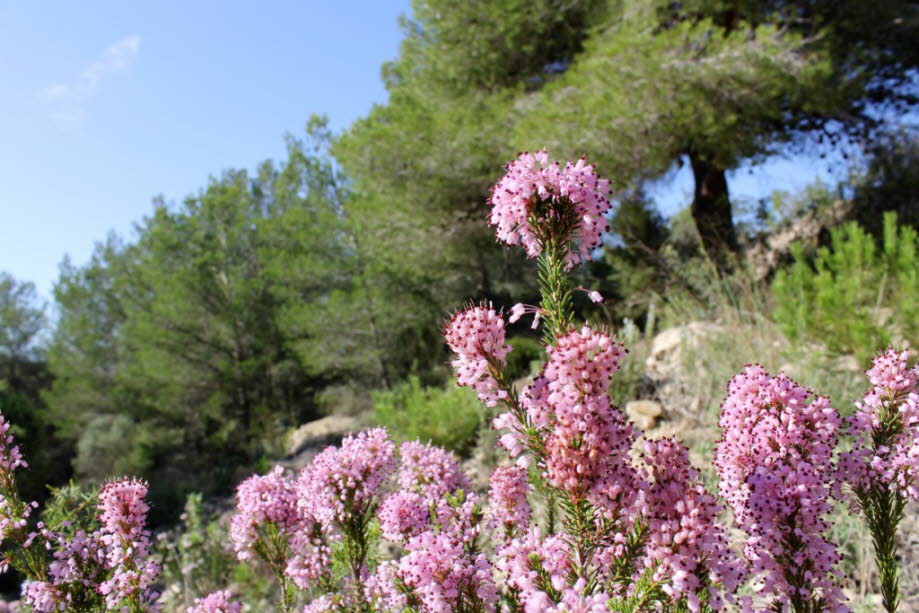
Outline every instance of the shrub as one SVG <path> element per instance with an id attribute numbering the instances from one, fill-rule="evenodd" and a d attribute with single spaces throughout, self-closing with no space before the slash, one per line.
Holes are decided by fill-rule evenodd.
<path id="1" fill-rule="evenodd" d="M 391 389 L 373 393 L 373 421 L 378 425 L 386 427 L 396 440 L 420 440 L 461 453 L 468 451 L 475 441 L 475 435 L 484 422 L 484 410 L 469 390 L 450 384 L 443 387 L 423 387 L 417 377 L 413 377 Z"/>
<path id="2" fill-rule="evenodd" d="M 876 348 L 888 345 L 891 341 L 916 343 L 919 338 L 919 237 L 914 229 L 907 226 L 898 226 L 895 212 L 884 215 L 883 237 L 881 246 L 855 222 L 830 231 L 830 245 L 819 249 L 811 262 L 799 246 L 793 250 L 794 262 L 789 268 L 778 272 L 772 286 L 775 299 L 774 317 L 792 341 L 815 340 L 825 344 L 833 351 L 857 354 L 860 359 L 867 359 Z"/>

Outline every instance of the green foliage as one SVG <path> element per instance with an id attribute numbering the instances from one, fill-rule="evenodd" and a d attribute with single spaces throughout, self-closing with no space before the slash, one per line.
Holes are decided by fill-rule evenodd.
<path id="1" fill-rule="evenodd" d="M 614 238 L 604 249 L 604 261 L 608 271 L 605 276 L 609 285 L 601 290 L 612 313 L 611 320 L 616 321 L 626 317 L 635 320 L 642 318 L 647 310 L 649 297 L 652 291 L 663 292 L 668 281 L 666 269 L 662 264 L 663 258 L 661 251 L 671 232 L 666 220 L 655 210 L 653 204 L 642 190 L 629 190 L 620 196 L 610 224 Z"/>
<path id="2" fill-rule="evenodd" d="M 100 526 L 97 509 L 99 489 L 95 487 L 84 485 L 72 480 L 66 484 L 55 488 L 50 488 L 51 495 L 42 511 L 41 518 L 48 530 L 71 537 L 78 531 L 82 531 L 88 534 L 97 530 Z"/>
<path id="3" fill-rule="evenodd" d="M 3 367 L 0 374 L 7 382 L 15 377 L 15 373 L 11 370 L 13 360 L 34 360 L 37 355 L 39 337 L 47 324 L 44 312 L 44 305 L 39 303 L 34 284 L 30 282 L 20 282 L 6 272 L 0 272 L 0 357 Z"/>
<path id="4" fill-rule="evenodd" d="M 533 374 L 534 368 L 546 359 L 544 348 L 539 341 L 533 338 L 524 336 L 517 336 L 508 338 L 507 343 L 513 349 L 507 354 L 505 372 L 508 379 L 513 381 Z"/>
<path id="5" fill-rule="evenodd" d="M 374 406 L 373 419 L 376 424 L 386 427 L 396 440 L 418 440 L 431 443 L 461 453 L 468 451 L 475 442 L 475 435 L 482 426 L 485 418 L 481 405 L 472 390 L 449 384 L 443 387 L 423 387 L 417 377 L 412 377 L 390 390 L 380 391 L 372 393 Z"/>
<path id="6" fill-rule="evenodd" d="M 914 346 L 919 338 L 919 238 L 915 230 L 907 226 L 898 226 L 895 212 L 884 215 L 883 237 L 881 244 L 854 222 L 830 231 L 830 246 L 819 248 L 811 263 L 800 247 L 793 251 L 795 262 L 787 269 L 778 272 L 772 286 L 775 297 L 774 318 L 793 341 L 815 340 L 827 345 L 832 351 L 854 353 L 863 361 L 878 349 L 893 343 L 900 344 L 905 340 Z"/>
<path id="7" fill-rule="evenodd" d="M 443 313 L 459 305 L 466 297 L 489 298 L 500 304 L 515 302 L 533 283 L 533 273 L 521 253 L 498 248 L 486 224 L 488 194 L 502 164 L 516 153 L 507 138 L 524 91 L 537 89 L 566 66 L 607 4 L 601 0 L 571 3 L 554 0 L 502 0 L 495 2 L 454 2 L 447 0 L 417 0 L 403 26 L 406 34 L 398 59 L 383 68 L 389 98 L 335 141 L 333 152 L 352 181 L 351 215 L 359 222 L 359 233 L 367 264 L 377 278 L 400 280 L 397 293 L 380 293 L 378 300 L 396 301 L 414 320 L 396 322 L 404 332 L 401 344 L 428 355 L 431 361 L 444 361 L 445 354 L 429 355 L 432 341 L 421 334 L 437 328 Z"/>
<path id="8" fill-rule="evenodd" d="M 919 57 L 914 42 L 919 24 L 902 2 L 891 0 L 868 4 L 856 0 L 841 2 L 724 2 L 713 0 L 686 2 L 630 0 L 608 3 L 607 19 L 599 20 L 564 74 L 518 102 L 512 141 L 517 150 L 548 146 L 555 154 L 569 158 L 583 154 L 614 172 L 621 184 L 636 186 L 666 176 L 675 166 L 690 162 L 695 184 L 692 217 L 711 256 L 714 247 L 734 244 L 725 172 L 746 159 L 760 159 L 783 149 L 828 140 L 834 144 L 845 134 L 865 135 L 878 127 L 876 104 L 901 111 L 917 104 L 911 82 Z"/>
<path id="9" fill-rule="evenodd" d="M 113 475 L 130 475 L 143 474 L 150 468 L 152 459 L 144 442 L 145 429 L 138 428 L 137 424 L 127 415 L 99 415 L 90 419 L 76 444 L 76 454 L 73 461 L 74 470 L 83 477 L 96 482 L 100 482 Z"/>
<path id="10" fill-rule="evenodd" d="M 67 464 L 71 446 L 55 438 L 53 422 L 42 399 L 42 394 L 51 384 L 52 377 L 44 358 L 44 340 L 47 330 L 44 304 L 38 299 L 34 284 L 17 280 L 7 273 L 0 272 L 0 412 L 12 425 L 11 433 L 20 441 L 21 449 L 30 465 L 30 471 L 20 476 L 20 490 L 26 500 L 42 502 L 49 496 L 46 484 L 56 485 L 65 482 L 70 473 Z"/>

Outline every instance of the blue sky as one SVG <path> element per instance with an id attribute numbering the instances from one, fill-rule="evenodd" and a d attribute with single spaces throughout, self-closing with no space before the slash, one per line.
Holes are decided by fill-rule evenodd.
<path id="1" fill-rule="evenodd" d="M 129 235 L 133 224 L 152 210 L 151 199 L 159 193 L 174 202 L 206 185 L 207 178 L 230 166 L 251 168 L 264 159 L 284 155 L 283 133 L 301 131 L 311 112 L 327 113 L 335 130 L 343 128 L 387 97 L 380 78 L 381 63 L 396 56 L 400 37 L 397 16 L 409 10 L 409 0 L 354 0 L 282 2 L 17 2 L 0 0 L 0 268 L 23 280 L 32 280 L 47 299 L 65 252 L 77 263 L 86 262 L 94 244 L 111 229 Z"/>
<path id="2" fill-rule="evenodd" d="M 253 168 L 260 160 L 283 155 L 283 133 L 300 131 L 312 112 L 327 113 L 335 130 L 342 129 L 387 97 L 380 78 L 381 63 L 396 56 L 400 36 L 398 16 L 409 11 L 409 0 L 364 0 L 256 2 L 45 2 L 0 1 L 0 268 L 23 280 L 33 281 L 44 298 L 50 299 L 59 264 L 66 253 L 79 265 L 87 261 L 94 244 L 112 230 L 130 237 L 133 224 L 151 211 L 151 199 L 159 194 L 174 202 L 206 185 L 208 177 L 230 167 Z M 806 158 L 768 164 L 751 175 L 743 171 L 734 174 L 730 189 L 736 198 L 762 196 L 777 187 L 796 190 L 829 171 Z M 691 200 L 692 184 L 687 168 L 667 187 L 656 191 L 669 211 Z"/>

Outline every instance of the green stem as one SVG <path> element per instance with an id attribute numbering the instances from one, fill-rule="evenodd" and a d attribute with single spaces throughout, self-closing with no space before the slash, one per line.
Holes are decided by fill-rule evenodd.
<path id="1" fill-rule="evenodd" d="M 292 613 L 295 597 L 294 591 L 292 588 L 291 582 L 284 572 L 277 574 L 281 590 L 281 598 L 278 604 L 280 609 L 285 613 Z"/>
<path id="2" fill-rule="evenodd" d="M 879 486 L 866 493 L 859 494 L 859 501 L 866 518 L 873 542 L 881 587 L 882 602 L 886 613 L 893 613 L 898 610 L 899 600 L 898 569 L 896 539 L 896 530 L 903 515 L 906 499 L 891 486 Z"/>
<path id="3" fill-rule="evenodd" d="M 574 324 L 573 301 L 573 288 L 566 271 L 566 255 L 570 245 L 567 240 L 563 242 L 553 238 L 547 240 L 538 259 L 538 280 L 541 297 L 541 306 L 545 322 L 543 340 L 544 344 L 551 345 L 561 336 L 571 329 Z"/>
<path id="4" fill-rule="evenodd" d="M 898 526 L 902 518 L 906 500 L 897 488 L 896 483 L 886 484 L 878 483 L 866 491 L 856 491 L 857 497 L 872 536 L 875 553 L 875 559 L 879 572 L 883 605 L 887 613 L 893 613 L 898 610 L 899 596 L 897 550 L 895 537 Z M 881 404 L 879 415 L 879 424 L 872 433 L 872 445 L 874 455 L 878 455 L 879 449 L 888 448 L 903 431 L 903 422 L 898 408 L 904 399 L 900 393 L 891 391 Z"/>

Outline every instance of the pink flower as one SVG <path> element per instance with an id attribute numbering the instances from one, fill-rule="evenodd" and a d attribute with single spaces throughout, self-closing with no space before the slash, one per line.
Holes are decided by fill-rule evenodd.
<path id="1" fill-rule="evenodd" d="M 421 603 L 422 611 L 441 612 L 464 610 L 495 611 L 498 598 L 497 590 L 492 575 L 492 567 L 486 556 L 469 550 L 449 532 L 434 533 L 429 531 L 412 538 L 406 546 L 407 554 L 397 561 L 394 575 Z"/>
<path id="2" fill-rule="evenodd" d="M 654 578 L 665 583 L 664 591 L 677 603 L 682 598 L 688 599 L 691 611 L 699 611 L 699 593 L 707 591 L 709 605 L 717 610 L 723 606 L 722 589 L 732 593 L 739 587 L 746 575 L 746 568 L 730 548 L 723 526 L 717 520 L 721 508 L 699 480 L 698 472 L 691 467 L 685 445 L 670 438 L 645 441 L 645 457 L 650 469 L 652 481 L 646 492 L 645 517 L 649 536 L 646 553 L 646 567 L 655 569 Z"/>
<path id="3" fill-rule="evenodd" d="M 556 602 L 549 594 L 556 595 L 566 587 L 571 569 L 569 559 L 568 535 L 558 534 L 543 538 L 538 529 L 532 529 L 522 536 L 513 539 L 498 550 L 496 566 L 506 578 L 507 586 L 517 592 L 520 601 L 528 612 L 546 610 Z"/>
<path id="4" fill-rule="evenodd" d="M 517 303 L 512 306 L 508 320 L 509 323 L 515 323 L 525 314 L 526 310 L 526 306 L 521 303 Z"/>
<path id="5" fill-rule="evenodd" d="M 548 613 L 606 613 L 609 609 L 606 604 L 610 597 L 603 592 L 591 594 L 587 594 L 587 581 L 582 577 L 577 580 L 573 586 L 565 588 L 562 593 L 560 602 L 556 605 L 544 610 Z M 530 613 L 529 607 L 526 613 Z"/>
<path id="6" fill-rule="evenodd" d="M 26 588 L 23 598 L 24 602 L 33 609 L 35 613 L 54 613 L 66 610 L 65 596 L 56 586 L 48 582 L 38 581 L 29 583 Z"/>
<path id="7" fill-rule="evenodd" d="M 719 491 L 734 512 L 736 524 L 749 535 L 743 551 L 759 581 L 759 593 L 775 595 L 775 606 L 786 606 L 795 593 L 822 598 L 831 610 L 841 607 L 845 599 L 834 580 L 839 556 L 834 545 L 826 539 L 829 488 L 834 475 L 831 459 L 836 444 L 840 418 L 824 396 L 807 403 L 812 393 L 781 374 L 772 378 L 760 366 L 749 366 L 731 380 L 719 422 L 723 435 L 716 448 L 715 466 L 719 476 Z"/>
<path id="8" fill-rule="evenodd" d="M 147 484 L 139 480 L 126 478 L 121 480 L 106 483 L 99 495 L 100 520 L 103 533 L 109 536 L 109 541 L 119 540 L 132 543 L 136 546 L 141 540 L 145 547 L 149 544 L 145 529 L 146 514 L 150 509 L 144 500 L 147 493 Z"/>
<path id="9" fill-rule="evenodd" d="M 232 602 L 229 590 L 223 590 L 214 592 L 202 598 L 196 599 L 193 605 L 186 613 L 241 613 L 242 609 L 242 605 L 237 602 Z"/>
<path id="10" fill-rule="evenodd" d="M 891 488 L 903 495 L 919 500 L 919 366 L 908 367 L 909 352 L 889 350 L 875 357 L 867 375 L 873 386 L 856 406 L 857 410 L 849 419 L 849 430 L 856 442 L 854 449 L 841 455 L 839 463 L 840 478 L 857 492 L 864 494 L 873 489 L 885 490 Z"/>
<path id="11" fill-rule="evenodd" d="M 24 460 L 19 448 L 15 443 L 13 435 L 9 432 L 10 424 L 1 413 L 0 416 L 0 474 L 4 480 L 9 478 L 18 467 L 27 468 L 28 466 Z"/>
<path id="12" fill-rule="evenodd" d="M 371 509 L 381 486 L 395 469 L 395 446 L 384 428 L 375 428 L 345 438 L 339 447 L 328 447 L 314 458 L 311 464 L 301 471 L 297 487 L 299 506 L 302 512 L 317 519 L 321 524 L 330 525 L 353 516 L 364 515 Z"/>
<path id="13" fill-rule="evenodd" d="M 332 553 L 331 542 L 337 539 L 336 535 L 330 534 L 328 528 L 311 518 L 305 518 L 298 530 L 288 533 L 290 554 L 284 573 L 293 580 L 296 585 L 302 589 L 309 589 L 330 575 L 333 554 Z"/>
<path id="14" fill-rule="evenodd" d="M 594 167 L 581 158 L 576 162 L 567 162 L 563 168 L 556 162 L 550 162 L 546 151 L 539 151 L 534 154 L 523 153 L 506 165 L 507 172 L 492 189 L 490 224 L 496 227 L 498 239 L 510 245 L 522 244 L 529 257 L 538 257 L 549 238 L 562 239 L 568 249 L 566 260 L 569 269 L 579 262 L 588 260 L 591 249 L 600 244 L 601 234 L 609 228 L 604 216 L 611 206 L 608 200 L 609 182 L 596 176 Z M 558 231 L 563 232 L 564 236 L 550 236 Z"/>
<path id="15" fill-rule="evenodd" d="M 99 519 L 102 525 L 98 537 L 107 548 L 106 567 L 112 571 L 111 577 L 99 585 L 99 592 L 105 596 L 106 606 L 110 609 L 117 608 L 124 600 L 131 600 L 138 606 L 146 606 L 154 601 L 157 595 L 148 590 L 158 576 L 159 567 L 147 557 L 150 551 L 149 532 L 145 529 L 146 515 L 149 509 L 145 501 L 148 485 L 140 480 L 124 478 L 120 480 L 106 483 L 99 496 Z"/>
<path id="16" fill-rule="evenodd" d="M 531 515 L 531 510 L 526 496 L 532 489 L 528 482 L 526 470 L 518 466 L 496 467 L 490 478 L 490 517 L 496 528 L 507 534 L 512 534 L 517 530 L 524 530 L 528 523 Z"/>
<path id="17" fill-rule="evenodd" d="M 263 476 L 255 475 L 241 482 L 237 489 L 237 511 L 230 522 L 230 537 L 239 560 L 251 559 L 258 547 L 266 528 L 270 526 L 282 533 L 292 533 L 298 530 L 307 519 L 298 511 L 296 481 L 285 475 L 282 466 L 276 466 L 271 472 Z"/>
<path id="18" fill-rule="evenodd" d="M 607 391 L 612 373 L 618 369 L 618 362 L 626 352 L 604 332 L 585 327 L 580 331 L 574 331 L 558 338 L 556 344 L 548 348 L 549 358 L 544 371 L 545 389 L 530 396 L 528 411 L 534 423 L 548 423 L 545 441 L 546 476 L 551 484 L 576 496 L 586 495 L 592 502 L 614 514 L 622 512 L 634 503 L 641 486 L 627 455 L 636 436 L 620 411 L 611 404 Z"/>
<path id="19" fill-rule="evenodd" d="M 449 347 L 458 356 L 451 362 L 457 375 L 459 385 L 472 387 L 483 402 L 490 407 L 496 406 L 498 402 L 506 397 L 506 393 L 498 386 L 492 370 L 504 368 L 507 353 L 512 349 L 505 342 L 505 324 L 501 316 L 492 307 L 476 306 L 454 314 L 444 328 L 444 337 Z"/>
<path id="20" fill-rule="evenodd" d="M 383 536 L 388 539 L 404 544 L 408 539 L 419 534 L 428 528 L 430 517 L 430 503 L 418 493 L 410 491 L 405 491 L 392 494 L 383 500 L 377 514 Z"/>
<path id="21" fill-rule="evenodd" d="M 469 481 L 461 470 L 454 454 L 441 448 L 418 442 L 405 442 L 400 447 L 400 462 L 396 479 L 401 490 L 415 492 L 422 496 L 426 502 L 436 502 L 446 494 L 451 494 L 461 489 L 469 490 Z"/>

